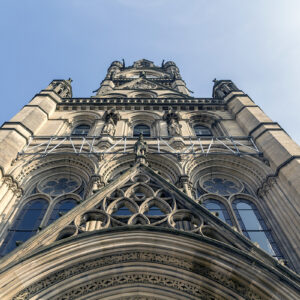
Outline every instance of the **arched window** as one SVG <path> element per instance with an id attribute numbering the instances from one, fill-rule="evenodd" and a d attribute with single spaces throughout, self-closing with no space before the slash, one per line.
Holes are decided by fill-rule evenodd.
<path id="1" fill-rule="evenodd" d="M 274 257 L 278 258 L 282 258 L 282 255 L 273 238 L 271 232 L 267 227 L 264 221 L 255 205 L 251 202 L 243 199 L 237 199 L 232 203 L 233 207 L 235 213 L 243 233 L 243 234 L 254 242 L 257 242 L 262 249 L 266 251 Z"/>
<path id="2" fill-rule="evenodd" d="M 66 213 L 76 206 L 77 204 L 77 202 L 73 199 L 66 199 L 60 201 L 55 205 L 48 221 L 48 224 L 46 225 L 49 225 Z"/>
<path id="3" fill-rule="evenodd" d="M 232 226 L 232 222 L 227 210 L 224 204 L 217 200 L 212 199 L 208 199 L 203 202 L 204 207 L 208 209 L 210 211 L 218 214 L 218 217 L 223 221 Z"/>
<path id="4" fill-rule="evenodd" d="M 19 213 L 17 217 L 9 231 L 1 247 L 0 255 L 3 256 L 14 249 L 19 244 L 27 240 L 31 237 L 37 232 L 48 206 L 48 202 L 43 199 L 36 199 L 27 203 L 22 209 Z"/>
<path id="5" fill-rule="evenodd" d="M 89 132 L 90 128 L 90 125 L 86 124 L 82 124 L 77 126 L 73 129 L 72 134 L 72 136 L 87 136 Z"/>
<path id="6" fill-rule="evenodd" d="M 211 131 L 208 127 L 200 125 L 196 125 L 195 124 L 194 129 L 196 136 L 212 136 L 212 132 Z"/>
<path id="7" fill-rule="evenodd" d="M 133 135 L 134 137 L 138 137 L 140 134 L 141 133 L 142 133 L 144 137 L 150 137 L 150 127 L 144 124 L 139 124 L 135 126 L 134 125 Z"/>

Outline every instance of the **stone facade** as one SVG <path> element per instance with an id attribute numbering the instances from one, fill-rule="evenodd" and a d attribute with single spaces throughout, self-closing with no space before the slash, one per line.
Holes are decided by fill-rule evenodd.
<path id="1" fill-rule="evenodd" d="M 113 61 L 95 96 L 87 98 L 73 98 L 71 80 L 53 80 L 49 86 L 38 94 L 14 117 L 2 126 L 0 132 L 0 168 L 1 172 L 0 201 L 0 270 L 0 299 L 299 299 L 300 253 L 299 248 L 300 148 L 277 123 L 272 121 L 253 101 L 230 80 L 214 80 L 212 98 L 193 98 L 174 62 L 168 61 L 159 66 L 143 58 L 127 68 L 124 62 Z"/>

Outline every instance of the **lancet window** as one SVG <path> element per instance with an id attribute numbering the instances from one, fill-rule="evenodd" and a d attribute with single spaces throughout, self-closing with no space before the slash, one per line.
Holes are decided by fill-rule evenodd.
<path id="1" fill-rule="evenodd" d="M 34 235 L 38 230 L 44 216 L 48 207 L 48 201 L 41 199 L 35 199 L 25 204 L 19 213 L 12 226 L 9 230 L 7 235 L 0 249 L 0 255 L 3 256 L 13 250 L 18 245 L 25 241 Z"/>
<path id="2" fill-rule="evenodd" d="M 204 207 L 205 207 L 210 211 L 216 214 L 216 216 L 217 216 L 229 225 L 231 226 L 233 225 L 227 209 L 226 208 L 224 204 L 217 200 L 212 199 L 208 199 L 203 202 Z"/>
<path id="3" fill-rule="evenodd" d="M 244 199 L 237 199 L 233 201 L 232 205 L 240 226 L 242 230 L 243 234 L 253 241 L 257 242 L 260 246 L 263 249 L 270 254 L 275 257 L 280 257 L 282 256 L 272 236 L 271 232 L 268 228 L 264 220 L 258 210 L 256 206 L 251 202 Z"/>
<path id="4" fill-rule="evenodd" d="M 69 199 L 65 199 L 60 201 L 56 203 L 53 209 L 48 221 L 48 225 L 52 223 L 60 217 L 69 211 L 77 205 L 77 201 L 71 198 Z"/>
<path id="5" fill-rule="evenodd" d="M 24 198 L 24 205 L 20 210 L 16 218 L 12 221 L 12 225 L 9 229 L 3 243 L 0 248 L 0 256 L 3 256 L 11 251 L 34 235 L 44 227 L 49 225 L 76 206 L 79 202 L 84 193 L 84 183 L 78 176 L 67 174 L 57 174 L 43 179 L 36 183 L 31 189 L 31 193 L 27 194 L 28 198 L 33 200 L 26 201 Z"/>
<path id="6" fill-rule="evenodd" d="M 282 255 L 274 239 L 271 231 L 266 224 L 254 202 L 256 201 L 255 195 L 251 193 L 251 191 L 247 185 L 234 177 L 228 175 L 216 173 L 214 173 L 201 177 L 198 183 L 197 194 L 203 206 L 213 213 L 230 226 L 236 226 L 248 238 L 252 241 L 258 243 L 260 247 L 274 257 L 280 259 Z M 230 217 L 235 215 L 236 219 Z"/>

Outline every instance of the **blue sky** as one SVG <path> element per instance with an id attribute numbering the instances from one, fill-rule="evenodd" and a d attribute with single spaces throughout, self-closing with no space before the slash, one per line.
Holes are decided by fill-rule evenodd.
<path id="1" fill-rule="evenodd" d="M 180 70 L 183 78 L 196 97 L 210 97 L 214 78 L 233 80 L 240 89 L 244 90 L 273 120 L 278 122 L 299 144 L 300 140 L 300 118 L 299 113 L 300 87 L 300 0 L 294 0 L 106 0 L 0 0 L 0 35 L 1 39 L 0 56 L 1 107 L 0 116 L 1 123 L 9 119 L 23 107 L 34 95 L 47 86 L 52 79 L 73 77 L 73 97 L 89 97 L 99 85 L 112 61 L 124 59 L 128 65 L 142 57 L 160 64 L 163 59 L 175 61 Z"/>

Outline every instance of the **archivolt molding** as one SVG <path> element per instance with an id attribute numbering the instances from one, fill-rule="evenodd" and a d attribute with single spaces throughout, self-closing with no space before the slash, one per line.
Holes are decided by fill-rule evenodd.
<path id="1" fill-rule="evenodd" d="M 132 155 L 124 155 L 117 157 L 118 158 L 113 157 L 107 161 L 105 161 L 101 162 L 98 173 L 102 175 L 101 176 L 103 180 L 104 184 L 115 178 L 120 173 L 125 171 L 129 168 L 134 164 L 135 157 L 133 153 Z"/>
<path id="2" fill-rule="evenodd" d="M 90 158 L 83 156 L 79 156 L 71 153 L 68 155 L 51 155 L 34 160 L 28 162 L 20 166 L 20 171 L 16 178 L 21 183 L 26 185 L 29 180 L 35 176 L 44 172 L 50 172 L 51 168 L 53 170 L 56 168 L 71 168 L 64 171 L 67 172 L 71 172 L 72 168 L 76 173 L 83 175 L 82 176 L 87 179 L 94 174 L 97 168 L 97 162 Z"/>
<path id="3" fill-rule="evenodd" d="M 223 246 L 216 246 L 207 240 L 195 241 L 187 236 L 179 236 L 164 232 L 151 232 L 142 229 L 131 232 L 107 232 L 103 235 L 93 234 L 82 237 L 80 241 L 73 240 L 53 246 L 37 254 L 12 268 L 13 274 L 18 274 L 27 264 L 29 268 L 28 278 L 22 283 L 28 286 L 21 288 L 18 284 L 18 276 L 14 276 L 6 292 L 15 294 L 12 299 L 23 300 L 32 298 L 53 299 L 76 299 L 80 297 L 87 297 L 91 294 L 100 293 L 107 297 L 119 290 L 121 295 L 123 288 L 136 287 L 142 285 L 153 289 L 153 295 L 165 288 L 171 291 L 177 290 L 180 295 L 179 299 L 233 299 L 238 298 L 258 300 L 267 299 L 282 299 L 288 296 L 289 299 L 298 299 L 293 280 L 282 277 L 277 271 L 271 270 L 255 259 L 249 260 L 243 253 L 235 251 Z M 3 285 L 9 278 L 9 269 L 2 275 Z M 78 242 L 85 247 L 77 247 Z M 57 260 L 53 259 L 53 255 L 57 255 Z M 64 258 L 64 264 L 59 263 Z M 34 266 L 30 261 L 34 259 Z M 31 268 L 36 270 L 30 273 Z M 155 239 L 155 247 L 152 243 Z M 117 274 L 115 270 L 119 270 Z"/>
<path id="4" fill-rule="evenodd" d="M 160 175 L 174 183 L 176 183 L 179 177 L 183 174 L 181 166 L 177 159 L 173 157 L 169 157 L 157 155 L 153 155 L 152 156 L 150 152 L 147 157 L 147 160 L 150 166 L 160 174 Z M 105 161 L 101 162 L 101 166 L 99 168 L 99 173 L 103 179 L 104 182 L 108 182 L 121 172 L 123 172 L 132 166 L 134 162 L 135 158 L 133 154 L 131 155 L 124 155 L 117 157 L 113 157 Z"/>
<path id="5" fill-rule="evenodd" d="M 254 159 L 246 158 L 240 158 L 232 156 L 210 155 L 212 156 L 200 157 L 196 158 L 192 160 L 188 161 L 184 164 L 183 168 L 187 175 L 189 175 L 192 182 L 195 184 L 199 178 L 199 176 L 209 174 L 213 172 L 222 172 L 234 176 L 250 185 L 254 191 L 259 187 L 268 173 L 268 171 L 264 165 L 262 168 L 262 164 L 259 160 L 257 163 Z"/>
<path id="6" fill-rule="evenodd" d="M 182 118 L 185 119 L 190 120 L 191 123 L 203 122 L 209 124 L 213 124 L 214 122 L 222 120 L 223 119 L 219 116 L 213 113 L 207 112 L 202 112 L 196 111 L 198 112 L 190 112 L 182 113 Z"/>
<path id="7" fill-rule="evenodd" d="M 161 120 L 161 116 L 157 113 L 152 111 L 133 111 L 124 113 L 123 119 L 124 118 L 125 118 L 129 119 L 130 123 L 134 123 L 140 121 L 144 121 L 142 120 L 148 121 L 148 125 L 149 123 L 153 123 L 156 120 Z"/>
<path id="8" fill-rule="evenodd" d="M 81 122 L 87 123 L 92 126 L 96 120 L 101 120 L 101 117 L 99 112 L 96 112 L 91 111 L 87 112 L 75 112 L 68 115 L 68 120 L 73 126 L 78 124 Z"/>

